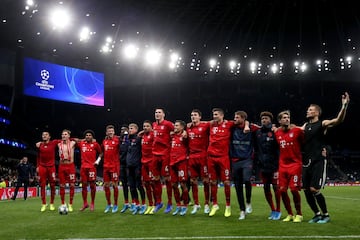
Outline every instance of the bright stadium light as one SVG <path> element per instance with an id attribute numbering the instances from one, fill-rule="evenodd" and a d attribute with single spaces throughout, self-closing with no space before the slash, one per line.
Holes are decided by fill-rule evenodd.
<path id="1" fill-rule="evenodd" d="M 236 66 L 236 61 L 235 60 L 231 60 L 230 62 L 229 60 L 229 66 L 230 70 L 234 70 Z"/>
<path id="2" fill-rule="evenodd" d="M 216 59 L 213 58 L 209 60 L 209 64 L 210 68 L 214 68 L 216 65 L 216 61 L 217 63 Z"/>
<path id="3" fill-rule="evenodd" d="M 89 28 L 87 27 L 83 27 L 80 32 L 79 37 L 80 41 L 86 41 L 90 39 L 90 37 L 91 33 Z"/>
<path id="4" fill-rule="evenodd" d="M 32 0 L 27 0 L 26 3 L 27 6 L 33 6 L 34 5 L 34 1 Z"/>
<path id="5" fill-rule="evenodd" d="M 71 18 L 69 14 L 65 9 L 59 8 L 57 9 L 55 9 L 50 15 L 50 23 L 52 24 L 52 28 L 55 29 L 63 29 L 67 27 L 70 24 Z"/>
<path id="6" fill-rule="evenodd" d="M 251 73 L 255 73 L 257 67 L 257 63 L 255 62 L 251 62 L 249 65 Z"/>
<path id="7" fill-rule="evenodd" d="M 279 68 L 275 62 L 271 67 L 271 72 L 274 74 L 278 73 L 279 69 Z"/>
<path id="8" fill-rule="evenodd" d="M 126 46 L 123 49 L 123 53 L 126 59 L 132 59 L 136 58 L 136 57 L 138 53 L 139 48 L 132 44 L 130 44 Z"/>
<path id="9" fill-rule="evenodd" d="M 151 65 L 155 65 L 159 63 L 161 58 L 161 54 L 158 50 L 154 49 L 151 49 L 147 51 L 145 56 L 145 60 L 147 64 Z"/>

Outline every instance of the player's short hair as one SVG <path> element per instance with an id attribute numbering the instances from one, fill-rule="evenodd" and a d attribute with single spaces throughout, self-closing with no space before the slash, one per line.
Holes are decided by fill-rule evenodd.
<path id="1" fill-rule="evenodd" d="M 155 110 L 156 111 L 157 110 L 161 110 L 165 115 L 165 108 L 160 107 L 156 107 Z"/>
<path id="2" fill-rule="evenodd" d="M 239 115 L 241 118 L 246 119 L 247 119 L 248 116 L 246 112 L 244 111 L 237 111 L 236 110 L 235 115 Z"/>
<path id="3" fill-rule="evenodd" d="M 316 111 L 320 112 L 319 113 L 319 116 L 321 116 L 322 112 L 322 110 L 320 106 L 316 104 L 310 104 L 310 107 L 314 107 Z"/>
<path id="4" fill-rule="evenodd" d="M 289 110 L 285 110 L 281 112 L 280 112 L 277 117 L 278 120 L 280 121 L 283 116 L 284 115 L 288 115 L 290 118 L 290 111 Z"/>
<path id="5" fill-rule="evenodd" d="M 62 131 L 63 132 L 61 133 L 66 132 L 70 135 L 71 135 L 71 131 L 67 129 L 63 129 Z"/>
<path id="6" fill-rule="evenodd" d="M 212 110 L 213 114 L 215 112 L 220 112 L 223 116 L 224 114 L 224 110 L 220 108 L 213 108 Z"/>
<path id="7" fill-rule="evenodd" d="M 115 129 L 114 125 L 107 125 L 106 128 L 106 130 L 111 129 Z"/>
<path id="8" fill-rule="evenodd" d="M 144 120 L 143 123 L 143 124 L 146 123 L 150 124 L 152 127 L 152 121 L 148 120 Z"/>
<path id="9" fill-rule="evenodd" d="M 183 120 L 176 120 L 175 123 L 179 123 L 184 129 L 186 125 L 186 124 Z"/>
<path id="10" fill-rule="evenodd" d="M 200 110 L 198 109 L 193 109 L 192 112 L 197 113 L 198 113 L 199 116 L 202 117 L 202 114 Z"/>
<path id="11" fill-rule="evenodd" d="M 128 129 L 130 127 L 126 124 L 122 124 L 120 129 L 124 128 Z"/>
<path id="12" fill-rule="evenodd" d="M 138 125 L 135 123 L 130 123 L 129 126 L 129 128 L 132 127 L 136 129 L 137 131 L 139 129 Z"/>
<path id="13" fill-rule="evenodd" d="M 260 113 L 260 119 L 264 116 L 266 116 L 270 118 L 272 122 L 273 118 L 273 114 L 271 112 L 267 111 L 264 111 Z"/>
<path id="14" fill-rule="evenodd" d="M 83 135 L 86 136 L 86 134 L 90 133 L 92 136 L 93 137 L 95 137 L 95 134 L 93 130 L 89 129 L 88 129 L 84 131 Z"/>

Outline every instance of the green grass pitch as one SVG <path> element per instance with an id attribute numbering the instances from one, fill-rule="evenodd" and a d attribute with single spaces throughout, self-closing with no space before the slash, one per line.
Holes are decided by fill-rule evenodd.
<path id="1" fill-rule="evenodd" d="M 327 200 L 328 207 L 331 218 L 331 222 L 327 224 L 310 224 L 306 222 L 313 216 L 306 202 L 303 192 L 301 192 L 304 221 L 301 223 L 297 223 L 267 220 L 270 210 L 265 200 L 262 187 L 254 187 L 252 201 L 253 213 L 247 215 L 245 220 L 239 221 L 239 209 L 234 188 L 232 188 L 231 204 L 232 210 L 232 217 L 224 218 L 224 193 L 223 188 L 219 188 L 218 195 L 220 209 L 214 217 L 209 217 L 203 213 L 203 208 L 195 215 L 190 214 L 191 206 L 186 216 L 173 216 L 169 214 L 164 214 L 162 209 L 154 215 L 132 215 L 129 211 L 123 214 L 119 213 L 104 213 L 105 199 L 104 192 L 97 192 L 95 209 L 92 213 L 88 209 L 83 212 L 78 211 L 82 204 L 81 194 L 76 194 L 74 202 L 74 212 L 67 215 L 61 215 L 56 211 L 40 212 L 41 202 L 39 198 L 32 198 L 25 201 L 21 198 L 14 200 L 0 201 L 0 239 L 125 239 L 266 239 L 360 239 L 360 215 L 359 211 L 360 201 L 359 187 L 326 187 L 323 192 Z M 119 193 L 119 208 L 123 204 L 122 189 Z M 55 201 L 56 207 L 60 205 L 60 197 L 56 196 Z M 199 198 L 203 200 L 202 188 L 199 188 Z M 163 193 L 164 204 L 166 192 L 164 188 Z M 286 214 L 282 204 L 283 218 Z M 66 195 L 66 200 L 70 196 Z"/>

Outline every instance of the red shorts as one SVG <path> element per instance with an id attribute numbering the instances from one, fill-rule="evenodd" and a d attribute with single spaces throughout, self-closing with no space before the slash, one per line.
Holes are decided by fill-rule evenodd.
<path id="1" fill-rule="evenodd" d="M 278 172 L 260 172 L 260 177 L 263 183 L 266 184 L 271 184 L 276 185 L 278 181 Z"/>
<path id="2" fill-rule="evenodd" d="M 154 155 L 154 158 L 151 165 L 151 171 L 154 177 L 155 176 L 161 176 L 165 177 L 170 176 L 169 169 L 170 155 Z"/>
<path id="3" fill-rule="evenodd" d="M 75 164 L 73 163 L 69 164 L 59 164 L 58 174 L 59 178 L 59 183 L 63 185 L 63 184 L 70 183 L 75 183 L 76 179 L 76 173 Z"/>
<path id="4" fill-rule="evenodd" d="M 230 179 L 230 160 L 228 155 L 220 156 L 211 156 L 209 155 L 207 159 L 208 161 L 208 168 L 209 178 L 210 180 L 215 181 L 219 179 L 224 182 L 225 181 L 229 181 Z"/>
<path id="5" fill-rule="evenodd" d="M 104 168 L 103 171 L 103 181 L 106 182 L 117 182 L 119 180 L 118 167 L 113 167 L 109 168 Z"/>
<path id="6" fill-rule="evenodd" d="M 152 162 L 145 162 L 147 163 L 142 163 L 142 171 L 141 169 L 142 179 L 144 181 L 149 181 L 153 180 L 153 175 L 151 171 L 151 168 Z"/>
<path id="7" fill-rule="evenodd" d="M 55 183 L 56 181 L 56 170 L 55 166 L 56 165 L 47 167 L 48 166 L 43 166 L 39 165 L 38 168 L 39 173 L 38 171 L 40 185 L 46 185 L 48 180 L 49 182 L 50 183 Z"/>
<path id="8" fill-rule="evenodd" d="M 89 182 L 97 180 L 96 179 L 96 174 L 97 172 L 95 167 L 91 167 L 93 168 L 81 168 L 80 172 L 81 180 L 81 181 L 85 183 L 85 182 Z"/>
<path id="9" fill-rule="evenodd" d="M 187 181 L 188 177 L 187 162 L 187 160 L 182 160 L 170 166 L 170 170 L 171 182 L 174 183 L 183 182 Z"/>
<path id="10" fill-rule="evenodd" d="M 286 189 L 288 188 L 293 189 L 301 189 L 302 177 L 302 165 L 294 165 L 290 167 L 279 167 L 279 177 L 278 182 L 279 188 Z"/>
<path id="11" fill-rule="evenodd" d="M 209 173 L 208 172 L 207 161 L 207 157 L 189 157 L 188 166 L 189 174 L 191 178 L 195 178 L 202 177 L 200 178 L 208 177 Z"/>

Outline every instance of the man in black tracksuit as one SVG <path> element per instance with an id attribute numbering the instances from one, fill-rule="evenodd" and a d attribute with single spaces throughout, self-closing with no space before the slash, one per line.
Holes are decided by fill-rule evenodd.
<path id="1" fill-rule="evenodd" d="M 128 132 L 129 130 L 127 125 L 122 125 L 120 135 L 120 180 L 123 190 L 124 199 L 124 203 L 123 208 L 119 212 L 123 213 L 128 209 L 130 208 L 129 199 L 128 179 L 127 174 L 126 156 L 128 151 L 129 141 L 128 136 Z"/>
<path id="2" fill-rule="evenodd" d="M 129 185 L 132 198 L 135 205 L 131 212 L 134 214 L 143 214 L 146 210 L 147 206 L 145 204 L 145 191 L 142 184 L 141 175 L 141 138 L 138 134 L 138 128 L 137 124 L 131 123 L 129 126 L 129 145 L 126 160 L 128 176 Z M 142 201 L 140 206 L 138 190 Z"/>
<path id="3" fill-rule="evenodd" d="M 23 185 L 24 189 L 24 200 L 28 199 L 27 198 L 27 189 L 29 185 L 30 180 L 32 180 L 34 175 L 33 170 L 33 165 L 28 162 L 28 158 L 27 157 L 23 157 L 20 161 L 20 162 L 17 166 L 18 177 L 17 180 L 15 191 L 13 197 L 10 199 L 14 200 L 16 199 L 19 188 Z"/>

